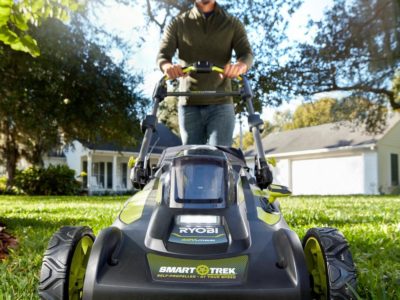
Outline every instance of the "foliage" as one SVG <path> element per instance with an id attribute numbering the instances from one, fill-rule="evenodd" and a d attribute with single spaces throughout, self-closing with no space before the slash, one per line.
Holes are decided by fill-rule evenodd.
<path id="1" fill-rule="evenodd" d="M 15 180 L 15 185 L 25 193 L 29 195 L 74 195 L 78 193 L 80 188 L 80 183 L 75 180 L 75 171 L 64 165 L 59 165 L 55 166 L 51 165 L 47 168 L 30 167 L 17 173 Z"/>
<path id="2" fill-rule="evenodd" d="M 400 36 L 399 32 L 400 12 L 400 2 L 396 0 L 382 0 L 378 1 L 366 0 L 347 1 L 343 0 L 337 0 L 331 9 L 326 12 L 324 21 L 313 24 L 318 31 L 314 43 L 301 45 L 282 71 L 287 81 L 283 84 L 288 87 L 290 94 L 308 96 L 320 92 L 343 91 L 351 93 L 353 99 L 364 98 L 379 105 L 389 103 L 393 109 L 400 109 L 400 103 L 395 100 L 395 91 L 391 88 L 390 83 L 400 65 Z M 374 123 L 379 123 L 380 119 L 378 115 Z M 368 109 L 373 110 L 373 105 Z"/>
<path id="3" fill-rule="evenodd" d="M 245 130 L 242 139 L 242 149 L 245 150 L 254 145 L 254 140 L 253 133 L 248 130 Z M 261 137 L 264 137 L 270 133 L 276 130 L 276 126 L 268 121 L 264 121 L 264 123 L 261 129 Z M 240 148 L 240 134 L 239 134 L 235 137 L 234 138 L 233 143 L 233 147 Z"/>
<path id="4" fill-rule="evenodd" d="M 128 168 L 132 169 L 135 165 L 136 161 L 136 158 L 133 156 L 131 156 L 128 161 Z"/>
<path id="5" fill-rule="evenodd" d="M 329 98 L 325 98 L 319 100 L 314 103 L 307 103 L 300 106 L 296 109 L 293 115 L 293 120 L 292 124 L 293 128 L 297 128 L 308 127 L 314 126 L 322 124 L 336 122 L 335 117 L 332 113 L 333 109 L 337 102 L 335 99 Z"/>
<path id="6" fill-rule="evenodd" d="M 347 121 L 351 121 L 352 126 L 364 126 L 364 129 L 369 132 L 379 132 L 386 127 L 387 108 L 372 102 L 365 98 L 353 97 L 349 96 L 339 100 L 331 98 L 322 98 L 314 102 L 302 104 L 295 111 L 291 120 L 284 127 L 292 129 L 314 126 L 323 124 Z"/>
<path id="7" fill-rule="evenodd" d="M 7 182 L 8 180 L 7 176 L 0 176 L 0 195 L 14 195 L 21 194 L 21 192 L 15 187 L 8 188 L 7 186 Z"/>
<path id="8" fill-rule="evenodd" d="M 60 1 L 50 0 L 39 0 L 31 1 L 25 0 L 21 1 L 5 0 L 0 0 L 0 41 L 8 45 L 14 50 L 26 52 L 35 57 L 39 55 L 40 53 L 36 40 L 30 35 L 29 30 L 31 26 L 39 26 L 46 18 L 56 18 L 65 21 L 69 19 L 70 12 L 78 9 L 83 6 L 83 1 L 77 0 L 64 0 Z"/>
<path id="9" fill-rule="evenodd" d="M 43 154 L 76 139 L 93 143 L 109 140 L 121 145 L 134 144 L 141 135 L 138 119 L 146 103 L 139 93 L 134 90 L 140 79 L 125 72 L 122 66 L 114 64 L 104 49 L 88 41 L 78 22 L 73 19 L 69 27 L 58 21 L 50 18 L 39 27 L 32 29 L 32 34 L 41 44 L 42 55 L 35 59 L 25 53 L 13 51 L 7 47 L 0 45 L 1 54 L 0 67 L 1 76 L 0 81 L 0 149 L 1 155 L 6 161 L 8 175 L 11 181 L 14 175 L 16 163 L 20 157 L 24 157 L 34 165 L 41 165 Z"/>
<path id="10" fill-rule="evenodd" d="M 178 101 L 176 97 L 166 97 L 164 101 L 160 103 L 160 104 L 157 117 L 160 122 L 165 124 L 171 131 L 177 135 L 179 135 L 179 127 L 178 114 L 177 107 Z"/>
<path id="11" fill-rule="evenodd" d="M 394 100 L 396 103 L 400 104 L 400 70 L 397 70 L 397 71 L 393 79 L 392 86 L 393 86 Z"/>
<path id="12" fill-rule="evenodd" d="M 358 272 L 358 292 L 363 299 L 398 299 L 400 295 L 400 289 L 398 283 L 400 276 L 400 237 L 398 233 L 400 221 L 400 201 L 398 197 L 382 196 L 337 196 L 333 197 L 292 197 L 281 200 L 282 211 L 289 224 L 302 238 L 309 227 L 329 226 L 338 228 L 348 239 Z M 122 207 L 126 197 L 28 197 L 2 196 L 0 200 L 0 222 L 7 224 L 7 229 L 20 240 L 20 247 L 13 253 L 9 259 L 0 264 L 0 294 L 11 299 L 38 299 L 37 293 L 38 277 L 41 264 L 41 259 L 51 235 L 64 225 L 87 225 L 93 228 L 96 234 L 103 228 L 111 225 Z"/>

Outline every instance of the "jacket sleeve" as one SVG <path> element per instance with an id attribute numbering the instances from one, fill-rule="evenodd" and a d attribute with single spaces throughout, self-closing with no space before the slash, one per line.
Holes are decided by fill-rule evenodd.
<path id="1" fill-rule="evenodd" d="M 172 58 L 174 55 L 178 46 L 177 35 L 178 26 L 176 17 L 171 22 L 167 27 L 163 35 L 159 50 L 157 57 L 157 63 L 160 69 L 161 69 L 161 65 L 166 62 L 172 62 Z"/>
<path id="2" fill-rule="evenodd" d="M 253 57 L 253 52 L 250 45 L 244 25 L 237 19 L 235 17 L 235 30 L 233 38 L 233 48 L 235 52 L 238 61 L 242 62 L 246 64 L 248 68 L 248 70 L 250 69 L 253 63 L 254 55 Z"/>

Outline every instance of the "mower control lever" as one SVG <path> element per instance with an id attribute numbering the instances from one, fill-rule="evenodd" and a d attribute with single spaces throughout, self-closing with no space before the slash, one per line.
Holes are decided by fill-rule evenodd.
<path id="1" fill-rule="evenodd" d="M 257 156 L 255 160 L 256 161 L 255 168 L 255 175 L 257 184 L 260 189 L 265 189 L 271 184 L 273 180 L 273 176 L 271 171 L 266 161 L 261 161 L 263 160 L 257 162 Z"/>

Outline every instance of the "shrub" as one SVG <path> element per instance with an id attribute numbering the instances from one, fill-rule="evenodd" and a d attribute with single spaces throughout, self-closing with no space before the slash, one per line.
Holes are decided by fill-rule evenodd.
<path id="1" fill-rule="evenodd" d="M 12 189 L 7 189 L 7 176 L 1 176 L 0 179 L 0 195 L 15 195 L 20 194 L 20 191 L 15 187 L 10 188 Z"/>
<path id="2" fill-rule="evenodd" d="M 392 186 L 390 190 L 390 195 L 400 195 L 400 185 L 396 185 L 398 186 Z"/>
<path id="3" fill-rule="evenodd" d="M 58 165 L 56 166 L 50 165 L 47 169 L 43 168 L 31 167 L 24 170 L 25 171 L 18 172 L 15 178 L 15 186 L 20 189 L 25 193 L 29 195 L 75 195 L 79 193 L 80 187 L 80 183 L 75 180 L 75 171 L 64 165 Z"/>
<path id="4" fill-rule="evenodd" d="M 7 178 L 6 176 L 1 176 L 0 179 L 0 195 L 3 194 L 5 194 L 6 190 L 6 186 Z"/>

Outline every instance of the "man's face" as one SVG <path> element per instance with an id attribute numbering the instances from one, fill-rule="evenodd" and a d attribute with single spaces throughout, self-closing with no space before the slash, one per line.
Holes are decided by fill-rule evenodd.
<path id="1" fill-rule="evenodd" d="M 196 0 L 196 3 L 206 5 L 212 3 L 216 2 L 214 1 L 216 0 Z"/>

